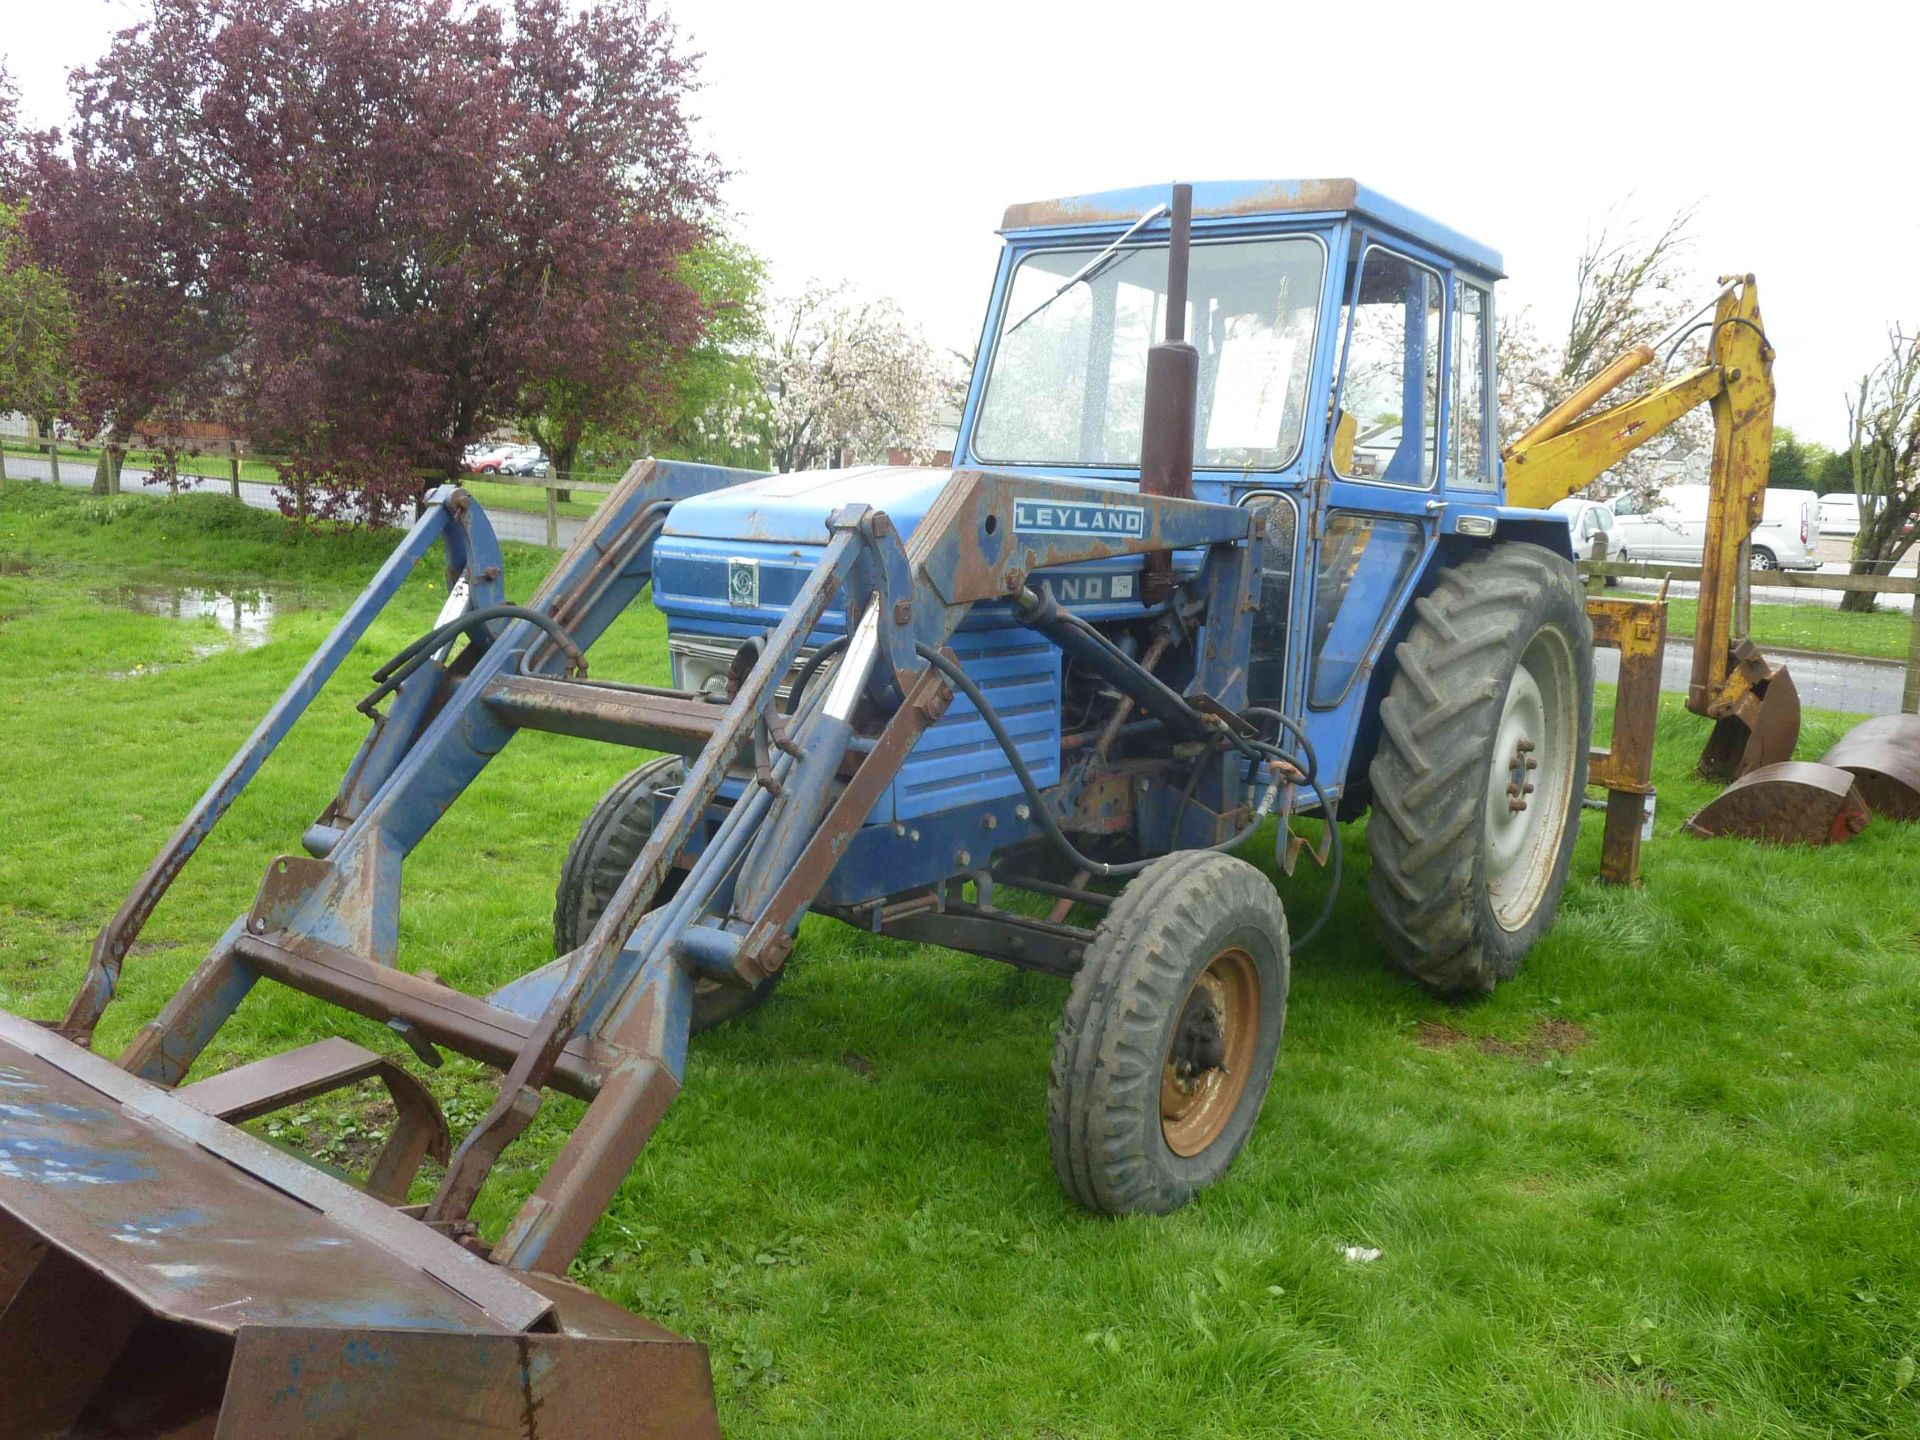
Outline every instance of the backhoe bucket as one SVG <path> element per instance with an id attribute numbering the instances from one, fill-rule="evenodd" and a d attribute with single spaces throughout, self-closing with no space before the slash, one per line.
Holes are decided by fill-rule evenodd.
<path id="1" fill-rule="evenodd" d="M 1846 841 L 1866 826 L 1871 815 L 1850 772 L 1825 763 L 1787 761 L 1764 766 L 1741 777 L 1686 822 L 1686 831 L 1700 837 L 1736 837 L 1783 845 L 1825 845 Z"/>
<path id="2" fill-rule="evenodd" d="M 1738 666 L 1750 677 L 1751 689 L 1734 712 L 1718 718 L 1696 769 L 1703 778 L 1731 780 L 1791 759 L 1800 733 L 1801 709 L 1797 688 L 1786 666 L 1768 662 L 1745 640 L 1736 652 Z"/>
<path id="3" fill-rule="evenodd" d="M 501 1270 L 438 1231 L 41 1027 L 0 1013 L 0 1437 L 76 1436 L 257 1437 L 517 1437 L 718 1436 L 705 1350 L 559 1279 Z"/>
<path id="4" fill-rule="evenodd" d="M 1920 715 L 1898 714 L 1870 718 L 1850 730 L 1822 758 L 1822 763 L 1851 772 L 1866 803 L 1874 815 L 1905 822 L 1920 820 Z"/>

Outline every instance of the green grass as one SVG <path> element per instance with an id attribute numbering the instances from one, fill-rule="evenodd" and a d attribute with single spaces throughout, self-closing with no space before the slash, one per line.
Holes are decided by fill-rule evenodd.
<path id="1" fill-rule="evenodd" d="M 1711 792 L 1689 776 L 1705 725 L 1673 706 L 1659 721 L 1659 822 L 1638 892 L 1595 885 L 1599 817 L 1589 815 L 1559 922 L 1520 976 L 1482 1004 L 1445 1006 L 1383 970 L 1370 939 L 1362 826 L 1348 826 L 1349 869 L 1332 936 L 1296 961 L 1288 1041 L 1258 1130 L 1228 1179 L 1177 1215 L 1103 1222 L 1074 1210 L 1054 1185 L 1043 1130 L 1049 1048 L 1065 984 L 932 948 L 882 944 L 810 919 L 783 990 L 765 1010 L 695 1043 L 686 1089 L 585 1250 L 577 1274 L 596 1289 L 708 1344 L 730 1437 L 1596 1437 L 1920 1435 L 1920 1227 L 1906 1206 L 1920 1169 L 1913 1091 L 1920 1045 L 1920 832 L 1877 823 L 1849 847 L 1796 852 L 1681 837 L 1678 823 Z M 213 496 L 103 503 L 16 482 L 0 493 L 0 1005 L 34 1017 L 58 1014 L 83 970 L 88 943 L 178 818 L 316 643 L 386 545 L 373 535 L 290 538 L 282 522 Z M 532 733 L 518 739 L 408 863 L 403 962 L 478 989 L 548 958 L 551 889 L 573 826 L 633 756 Z M 100 1038 L 110 1053 L 156 1010 L 327 800 L 364 730 L 350 708 L 373 666 L 426 626 L 441 598 L 425 566 L 177 884 L 150 924 Z M 132 613 L 95 596 L 133 574 L 294 590 L 313 607 L 283 612 L 262 649 L 195 655 L 219 630 Z M 207 1071 L 334 1031 L 394 1051 L 390 1033 L 285 991 L 261 989 L 218 1037 Z M 494 1233 L 551 1157 L 578 1106 L 554 1101 L 507 1158 L 480 1211 Z M 596 675 L 657 682 L 666 676 L 662 623 L 651 609 L 626 616 L 593 654 Z M 429 1077 L 460 1129 L 493 1093 L 480 1066 L 456 1060 Z M 316 1103 L 278 1128 L 338 1153 L 368 1111 Z M 550 556 L 513 548 L 508 589 L 524 598 Z M 1290 913 L 1310 916 L 1324 891 L 1317 873 L 1282 885 Z M 1813 714 L 1801 750 L 1816 755 L 1846 722 Z M 1348 1243 L 1383 1249 L 1372 1265 L 1343 1260 Z"/>
<path id="2" fill-rule="evenodd" d="M 1802 605 L 1755 603 L 1751 605 L 1752 638 L 1764 649 L 1769 646 L 1869 657 L 1906 660 L 1911 646 L 1913 618 L 1909 612 L 1889 608 L 1866 613 L 1846 613 L 1810 602 Z M 1697 623 L 1697 601 L 1676 597 L 1669 601 L 1669 634 L 1678 637 L 1692 637 Z"/>

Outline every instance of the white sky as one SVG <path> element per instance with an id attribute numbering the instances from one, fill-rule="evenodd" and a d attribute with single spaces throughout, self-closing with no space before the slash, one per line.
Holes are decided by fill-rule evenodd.
<path id="1" fill-rule="evenodd" d="M 840 277 L 898 300 L 937 345 L 968 350 L 977 338 L 998 242 L 993 230 L 1007 202 L 1175 179 L 1352 176 L 1503 251 L 1503 307 L 1531 304 L 1550 333 L 1563 323 L 1574 262 L 1589 224 L 1620 200 L 1650 221 L 1695 200 L 1702 299 L 1719 271 L 1754 271 L 1778 358 L 1779 422 L 1830 446 L 1845 442 L 1844 392 L 1882 353 L 1889 324 L 1920 325 L 1920 188 L 1910 183 L 1916 127 L 1906 76 L 1920 41 L 1920 10 L 1899 0 L 1749 7 L 1635 0 L 1571 7 L 1542 3 L 1223 5 L 1187 0 L 1158 7 L 1043 1 L 667 0 L 703 63 L 702 127 L 734 177 L 726 192 L 744 238 L 772 262 L 780 286 Z M 64 120 L 64 69 L 93 59 L 138 10 L 134 0 L 1 0 L 0 47 L 34 121 Z"/>

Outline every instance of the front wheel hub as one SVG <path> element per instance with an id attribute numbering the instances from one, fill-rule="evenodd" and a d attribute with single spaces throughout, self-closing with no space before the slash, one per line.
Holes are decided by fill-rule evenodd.
<path id="1" fill-rule="evenodd" d="M 1164 1062 L 1161 1101 L 1162 1134 L 1170 1150 L 1184 1158 L 1200 1154 L 1222 1134 L 1242 1099 L 1258 1040 L 1260 1005 L 1260 976 L 1251 956 L 1236 947 L 1219 953 L 1196 979 L 1181 1008 Z"/>

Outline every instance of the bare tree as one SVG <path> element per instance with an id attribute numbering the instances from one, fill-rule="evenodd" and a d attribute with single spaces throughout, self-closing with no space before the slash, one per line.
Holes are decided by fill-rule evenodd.
<path id="1" fill-rule="evenodd" d="M 1889 334 L 1889 356 L 1860 379 L 1857 395 L 1848 397 L 1853 489 L 1860 509 L 1860 528 L 1854 543 L 1850 574 L 1887 574 L 1912 545 L 1920 503 L 1920 341 L 1893 328 Z M 1862 611 L 1873 609 L 1873 594 L 1849 591 L 1841 597 L 1841 610 Z"/>
<path id="2" fill-rule="evenodd" d="M 1657 338 L 1671 328 L 1699 297 L 1689 259 L 1696 208 L 1683 206 L 1653 231 L 1625 214 L 1626 201 L 1615 206 L 1589 234 L 1576 264 L 1574 295 L 1563 338 L 1557 343 L 1544 338 L 1528 311 L 1500 317 L 1496 333 L 1500 370 L 1499 398 L 1503 443 L 1510 442 L 1626 350 Z M 1672 427 L 1672 442 L 1635 452 L 1597 483 L 1611 491 L 1625 489 L 1644 495 L 1657 489 L 1661 457 L 1683 454 L 1700 444 L 1711 431 L 1706 411 L 1697 410 Z M 1649 366 L 1602 404 L 1613 404 L 1660 384 L 1662 370 Z"/>

